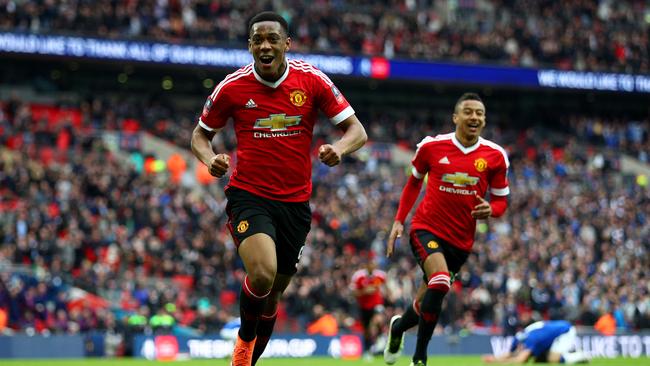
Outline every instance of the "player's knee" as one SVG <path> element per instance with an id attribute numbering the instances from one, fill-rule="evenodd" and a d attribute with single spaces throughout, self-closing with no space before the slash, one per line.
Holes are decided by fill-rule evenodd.
<path id="1" fill-rule="evenodd" d="M 427 323 L 437 322 L 439 310 L 434 309 L 430 311 L 421 311 L 421 318 Z"/>
<path id="2" fill-rule="evenodd" d="M 451 278 L 449 272 L 435 272 L 429 277 L 427 285 L 428 289 L 445 293 L 449 291 L 451 284 Z"/>
<path id="3" fill-rule="evenodd" d="M 253 269 L 248 272 L 248 275 L 251 285 L 255 290 L 267 293 L 271 290 L 275 278 L 276 272 L 276 268 L 272 266 L 259 265 L 254 267 Z"/>
<path id="4" fill-rule="evenodd" d="M 416 315 L 420 316 L 421 299 L 414 299 L 413 304 L 412 302 L 412 307 Z"/>

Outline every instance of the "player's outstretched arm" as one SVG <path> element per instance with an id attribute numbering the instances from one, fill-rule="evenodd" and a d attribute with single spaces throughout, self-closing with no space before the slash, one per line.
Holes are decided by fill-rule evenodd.
<path id="1" fill-rule="evenodd" d="M 332 144 L 325 144 L 319 147 L 319 157 L 320 161 L 329 166 L 334 166 L 340 163 L 342 156 L 354 152 L 363 146 L 367 140 L 367 135 L 365 129 L 356 116 L 357 115 L 352 115 L 337 125 L 344 133 L 340 139 Z"/>
<path id="2" fill-rule="evenodd" d="M 499 217 L 503 215 L 506 211 L 508 206 L 508 201 L 507 196 L 501 196 L 493 195 L 491 196 L 490 205 L 492 210 L 491 215 L 493 217 Z"/>
<path id="3" fill-rule="evenodd" d="M 497 356 L 489 355 L 485 355 L 481 358 L 484 363 L 507 364 L 523 364 L 527 362 L 532 355 L 531 351 L 525 348 L 521 348 L 521 349 L 513 353 L 507 353 L 503 355 Z"/>
<path id="4" fill-rule="evenodd" d="M 212 139 L 218 130 L 209 131 L 197 125 L 192 133 L 191 142 L 192 151 L 199 160 L 208 167 L 210 174 L 219 178 L 225 174 L 229 168 L 230 158 L 227 154 L 216 154 L 213 152 L 211 143 Z"/>
<path id="5" fill-rule="evenodd" d="M 403 230 L 403 224 L 417 199 L 423 183 L 422 179 L 418 179 L 413 175 L 411 175 L 408 180 L 402 192 L 398 209 L 387 243 L 386 254 L 387 258 L 391 256 L 394 250 L 394 245 L 397 238 L 401 237 Z"/>
<path id="6" fill-rule="evenodd" d="M 393 255 L 396 240 L 402 236 L 403 232 L 403 224 L 399 221 L 394 221 L 390 234 L 388 238 L 386 249 L 386 256 L 389 257 Z"/>

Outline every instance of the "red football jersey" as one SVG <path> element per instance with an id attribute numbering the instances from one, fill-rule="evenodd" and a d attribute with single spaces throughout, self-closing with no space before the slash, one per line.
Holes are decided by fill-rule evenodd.
<path id="1" fill-rule="evenodd" d="M 208 98 L 199 121 L 201 127 L 210 131 L 224 127 L 229 118 L 233 118 L 237 142 L 237 161 L 227 188 L 233 186 L 270 199 L 291 202 L 307 201 L 311 194 L 311 160 L 310 151 L 314 127 L 320 108 L 333 124 L 337 124 L 354 114 L 354 110 L 328 77 L 315 67 L 302 61 L 288 60 L 286 70 L 280 79 L 272 83 L 262 79 L 250 64 L 229 75 L 219 84 Z"/>
<path id="2" fill-rule="evenodd" d="M 381 293 L 380 286 L 386 282 L 386 274 L 383 270 L 376 269 L 370 274 L 367 269 L 360 269 L 353 274 L 351 281 L 351 289 L 356 290 L 360 290 L 368 286 L 376 286 L 377 290 L 369 294 L 363 295 L 357 297 L 358 302 L 361 309 L 368 310 L 372 309 L 378 305 L 383 305 L 383 298 Z"/>
<path id="3" fill-rule="evenodd" d="M 433 137 L 427 137 L 420 142 L 412 162 L 413 166 L 412 170 L 415 177 L 422 179 L 428 173 L 428 179 L 425 195 L 412 219 L 411 230 L 422 229 L 427 230 L 465 251 L 470 251 L 473 245 L 476 225 L 476 221 L 470 213 L 479 202 L 475 195 L 485 197 L 488 187 L 491 195 L 504 196 L 509 194 L 507 175 L 509 161 L 505 150 L 494 142 L 481 138 L 473 146 L 465 147 L 457 140 L 453 132 Z"/>

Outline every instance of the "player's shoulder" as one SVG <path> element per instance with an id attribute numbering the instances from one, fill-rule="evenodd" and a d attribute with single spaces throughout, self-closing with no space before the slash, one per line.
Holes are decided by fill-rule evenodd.
<path id="1" fill-rule="evenodd" d="M 288 59 L 288 63 L 291 68 L 296 70 L 300 72 L 303 72 L 318 71 L 322 73 L 322 71 L 312 64 L 307 62 L 303 60 L 295 59 Z"/>
<path id="2" fill-rule="evenodd" d="M 222 88 L 230 86 L 236 85 L 238 81 L 242 81 L 248 77 L 253 77 L 253 65 L 254 64 L 250 63 L 227 75 L 217 86 L 217 88 L 221 87 Z"/>
<path id="3" fill-rule="evenodd" d="M 509 161 L 508 156 L 506 151 L 503 147 L 496 143 L 490 140 L 480 137 L 479 140 L 480 145 L 486 148 L 494 151 L 494 152 L 498 154 L 496 155 L 502 157 L 507 167 L 508 165 L 509 167 Z"/>
<path id="4" fill-rule="evenodd" d="M 442 143 L 448 143 L 452 141 L 453 133 L 449 133 L 445 134 L 439 134 L 435 136 L 427 136 L 425 137 L 416 145 L 418 150 L 426 146 L 430 145 L 434 145 Z"/>
<path id="5" fill-rule="evenodd" d="M 227 95 L 232 91 L 234 87 L 243 81 L 248 77 L 253 77 L 253 65 L 252 63 L 242 67 L 236 71 L 227 75 L 214 89 L 210 97 L 211 100 L 214 101 L 219 97 L 220 98 Z"/>
<path id="6" fill-rule="evenodd" d="M 301 60 L 293 59 L 289 59 L 288 63 L 291 70 L 301 77 L 306 78 L 325 83 L 329 86 L 333 85 L 332 81 L 331 81 L 327 75 L 315 66 L 305 61 Z"/>
<path id="7" fill-rule="evenodd" d="M 374 269 L 373 272 L 373 276 L 386 279 L 386 272 L 380 269 Z"/>
<path id="8" fill-rule="evenodd" d="M 485 138 L 481 137 L 479 137 L 479 143 L 482 145 L 495 150 L 502 151 L 505 153 L 505 149 L 497 143 Z"/>
<path id="9" fill-rule="evenodd" d="M 225 80 L 235 77 L 239 76 L 244 75 L 252 74 L 253 70 L 253 62 L 248 64 L 241 67 L 235 71 L 227 75 L 224 79 Z"/>
<path id="10" fill-rule="evenodd" d="M 362 278 L 367 276 L 367 271 L 364 269 L 357 269 L 353 274 L 351 278 L 353 282 L 354 282 Z"/>

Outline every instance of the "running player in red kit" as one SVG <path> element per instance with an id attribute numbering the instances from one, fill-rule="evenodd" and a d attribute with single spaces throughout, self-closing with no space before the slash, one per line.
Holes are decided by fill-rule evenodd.
<path id="1" fill-rule="evenodd" d="M 392 255 L 395 242 L 403 233 L 405 220 L 418 197 L 424 177 L 428 174 L 428 181 L 424 197 L 412 219 L 410 233 L 410 247 L 425 275 L 425 283 L 420 288 L 413 304 L 402 316 L 396 315 L 390 321 L 388 339 L 384 354 L 386 364 L 394 364 L 401 352 L 404 331 L 418 324 L 417 342 L 411 365 L 424 366 L 427 361 L 427 347 L 440 314 L 443 299 L 449 290 L 454 277 L 466 260 L 473 246 L 476 224 L 476 220 L 502 216 L 507 208 L 507 196 L 509 192 L 507 173 L 509 162 L 505 150 L 495 143 L 479 137 L 486 123 L 486 109 L 480 97 L 472 92 L 461 95 L 455 106 L 453 117 L 456 132 L 424 138 L 417 146 L 417 150 L 412 161 L 412 173 L 403 190 L 398 209 L 387 244 L 387 256 Z M 489 187 L 490 201 L 484 199 Z"/>
<path id="2" fill-rule="evenodd" d="M 372 357 L 371 348 L 377 336 L 380 332 L 380 327 L 381 323 L 380 316 L 383 312 L 384 298 L 383 300 L 382 288 L 385 284 L 386 280 L 386 273 L 377 268 L 377 264 L 374 258 L 369 258 L 364 267 L 356 271 L 352 276 L 350 286 L 359 306 L 364 340 L 363 346 L 364 350 L 364 357 L 368 358 Z"/>
<path id="3" fill-rule="evenodd" d="M 311 194 L 311 160 L 310 151 L 314 126 L 320 109 L 344 133 L 339 140 L 319 147 L 319 160 L 330 167 L 340 163 L 342 156 L 359 149 L 367 139 L 366 132 L 349 103 L 326 75 L 311 65 L 301 61 L 288 60 L 285 55 L 291 45 L 287 23 L 279 14 L 264 11 L 250 20 L 248 47 L 254 59 L 252 63 L 227 76 L 214 90 L 207 100 L 197 126 L 192 133 L 192 150 L 198 159 L 206 165 L 213 176 L 222 177 L 230 167 L 230 156 L 213 152 L 211 140 L 232 117 L 237 140 L 237 164 L 226 187 L 228 225 L 247 273 L 243 283 L 240 298 L 241 325 L 233 353 L 231 364 L 235 366 L 249 366 L 255 363 L 264 350 L 271 335 L 275 321 L 278 301 L 295 273 L 300 254 L 310 228 L 311 214 L 308 202 Z"/>

